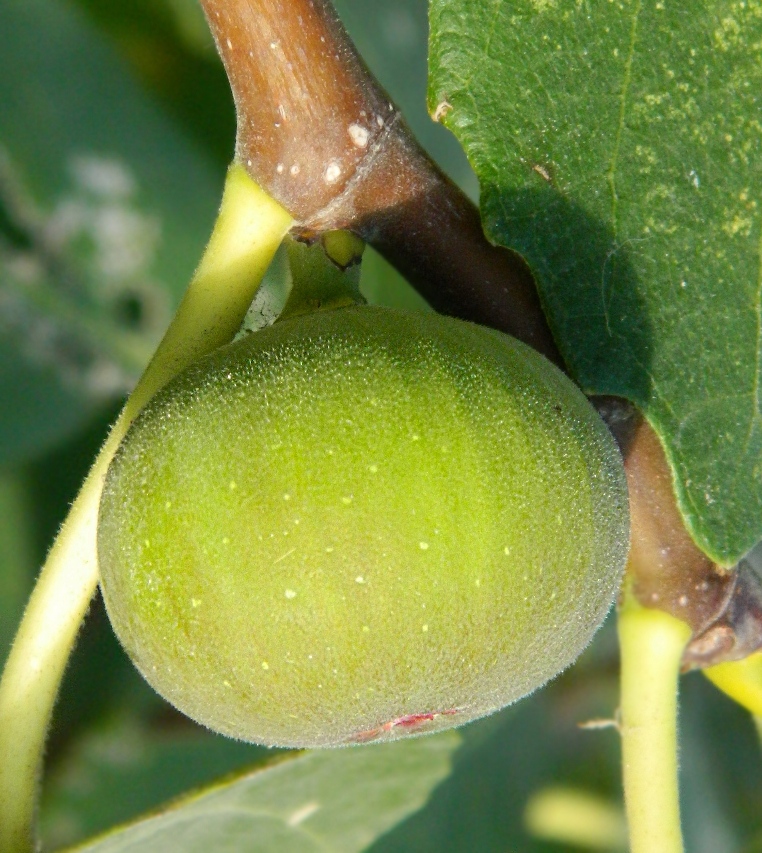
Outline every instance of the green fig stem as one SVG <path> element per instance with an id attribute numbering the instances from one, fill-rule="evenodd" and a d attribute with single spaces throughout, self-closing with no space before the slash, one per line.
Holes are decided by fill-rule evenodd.
<path id="1" fill-rule="evenodd" d="M 0 682 L 0 853 L 27 853 L 35 848 L 34 828 L 38 783 L 46 734 L 59 686 L 80 626 L 98 583 L 96 532 L 99 501 L 107 468 L 124 435 L 141 408 L 162 386 L 199 357 L 230 341 L 237 331 L 270 262 L 292 222 L 290 215 L 261 190 L 238 165 L 229 170 L 219 215 L 205 253 L 172 322 L 99 453 L 51 549 L 28 604 Z"/>
<path id="2" fill-rule="evenodd" d="M 620 728 L 622 741 L 624 790 L 631 853 L 682 853 L 683 845 L 680 821 L 677 746 L 677 687 L 682 655 L 692 631 L 688 625 L 663 611 L 642 607 L 628 590 L 619 613 L 618 629 L 621 653 L 621 683 Z"/>
<path id="3" fill-rule="evenodd" d="M 310 312 L 366 303 L 359 290 L 362 253 L 365 246 L 363 241 L 348 232 L 339 231 L 325 233 L 320 240 L 309 243 L 289 237 L 286 242 L 292 282 L 292 289 L 278 321 Z"/>

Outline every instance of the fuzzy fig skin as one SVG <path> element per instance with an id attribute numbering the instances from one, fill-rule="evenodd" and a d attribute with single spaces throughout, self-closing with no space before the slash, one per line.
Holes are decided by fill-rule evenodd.
<path id="1" fill-rule="evenodd" d="M 450 318 L 355 306 L 284 320 L 199 361 L 156 395 L 132 426 L 109 470 L 101 505 L 98 540 L 103 595 L 117 635 L 140 671 L 158 692 L 194 720 L 234 738 L 277 746 L 333 746 L 432 731 L 484 716 L 531 692 L 574 661 L 605 617 L 620 581 L 628 543 L 627 497 L 621 459 L 609 432 L 577 387 L 539 354 L 504 334 Z"/>

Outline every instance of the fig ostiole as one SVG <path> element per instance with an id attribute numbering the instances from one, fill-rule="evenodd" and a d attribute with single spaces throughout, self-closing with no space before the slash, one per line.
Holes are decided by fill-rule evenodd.
<path id="1" fill-rule="evenodd" d="M 334 746 L 433 731 L 485 715 L 533 691 L 576 659 L 603 620 L 618 588 L 628 545 L 627 496 L 620 455 L 608 431 L 577 386 L 541 356 L 509 336 L 455 319 L 369 307 L 348 307 L 286 319 L 202 358 L 158 393 L 135 421 L 110 466 L 101 502 L 98 537 L 102 592 L 116 634 L 142 674 L 165 699 L 200 723 L 235 738 L 277 746 Z"/>

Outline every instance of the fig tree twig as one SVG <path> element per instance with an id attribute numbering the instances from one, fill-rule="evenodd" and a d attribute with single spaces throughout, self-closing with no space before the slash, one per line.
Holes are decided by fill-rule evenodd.
<path id="1" fill-rule="evenodd" d="M 759 579 L 744 560 L 732 568 L 718 566 L 697 547 L 686 530 L 677 507 L 671 474 L 661 442 L 646 421 L 637 414 L 628 420 L 623 403 L 602 398 L 595 401 L 624 450 L 630 500 L 631 526 L 631 543 L 628 572 L 632 580 L 632 594 L 644 607 L 660 609 L 683 621 L 691 627 L 693 635 L 683 657 L 683 668 L 701 668 L 744 658 L 762 647 L 762 590 Z"/>
<path id="2" fill-rule="evenodd" d="M 399 111 L 364 66 L 328 0 L 201 0 L 233 90 L 238 120 L 236 157 L 253 178 L 294 216 L 301 232 L 351 229 L 387 257 L 438 311 L 500 329 L 525 341 L 559 365 L 562 361 L 547 325 L 532 278 L 520 256 L 490 244 L 484 236 L 478 210 L 436 166 L 413 139 Z"/>

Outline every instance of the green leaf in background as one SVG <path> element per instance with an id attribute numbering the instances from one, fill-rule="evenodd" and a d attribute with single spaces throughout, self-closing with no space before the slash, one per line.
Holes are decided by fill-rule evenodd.
<path id="1" fill-rule="evenodd" d="M 85 853 L 114 853 L 134 850 L 143 853 L 230 851 L 271 851 L 275 853 L 307 853 L 311 851 L 360 852 L 383 833 L 423 805 L 436 785 L 449 774 L 452 753 L 460 742 L 456 733 L 449 732 L 439 735 L 383 745 L 297 754 L 193 796 L 160 814 L 77 849 Z"/>
<path id="2" fill-rule="evenodd" d="M 21 472 L 0 471 L 0 668 L 4 663 L 30 590 L 32 573 L 36 565 L 37 555 L 34 543 L 34 531 L 30 516 L 31 492 L 27 479 Z"/>
<path id="3" fill-rule="evenodd" d="M 459 137 L 480 179 L 482 215 L 489 238 L 522 253 L 533 269 L 556 339 L 575 378 L 588 393 L 623 395 L 635 402 L 660 434 L 675 473 L 679 504 L 695 540 L 714 560 L 732 565 L 762 537 L 762 417 L 760 411 L 762 320 L 762 3 L 719 0 L 683 3 L 630 0 L 497 0 L 431 0 L 429 108 Z"/>
<path id="4" fill-rule="evenodd" d="M 44 787 L 40 816 L 43 847 L 49 851 L 77 843 L 129 821 L 192 789 L 206 785 L 225 774 L 251 768 L 256 762 L 273 761 L 274 751 L 216 735 L 162 709 L 162 702 L 139 678 L 134 671 L 119 672 L 126 686 L 137 693 L 137 703 L 124 689 L 121 708 L 112 701 L 109 711 L 82 731 L 68 746 L 48 774 Z"/>
<path id="5" fill-rule="evenodd" d="M 74 7 L 52 0 L 9 0 L 0 5 L 0 31 L 4 35 L 0 57 L 0 259 L 0 465 L 32 455 L 80 427 L 104 402 L 122 395 L 129 388 L 150 355 L 199 258 L 214 220 L 224 173 L 183 135 L 138 86 L 129 69 Z"/>

